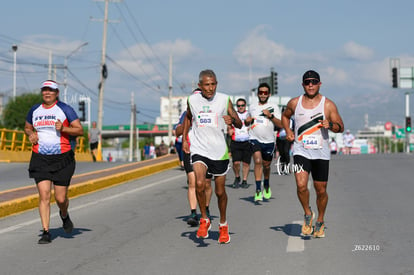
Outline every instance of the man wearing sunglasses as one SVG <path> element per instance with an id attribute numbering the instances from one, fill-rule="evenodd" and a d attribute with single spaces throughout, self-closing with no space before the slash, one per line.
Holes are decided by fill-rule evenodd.
<path id="1" fill-rule="evenodd" d="M 250 105 L 249 110 L 251 117 L 246 119 L 246 125 L 250 125 L 249 136 L 249 140 L 253 153 L 255 182 L 256 184 L 256 191 L 254 197 L 254 202 L 262 201 L 264 197 L 266 200 L 270 199 L 272 194 L 269 182 L 271 168 L 270 167 L 275 147 L 275 125 L 280 128 L 282 127 L 280 116 L 280 112 L 278 106 L 267 101 L 270 99 L 270 87 L 267 83 L 263 83 L 258 86 L 258 102 Z M 262 173 L 263 175 L 263 185 L 264 189 L 262 194 Z"/>
<path id="2" fill-rule="evenodd" d="M 343 122 L 341 117 L 334 102 L 323 96 L 319 92 L 321 85 L 319 73 L 309 69 L 303 76 L 303 80 L 302 84 L 305 94 L 290 100 L 282 116 L 282 122 L 286 132 L 286 138 L 290 141 L 294 141 L 293 151 L 294 161 L 294 167 L 299 168 L 295 172 L 295 176 L 297 188 L 297 195 L 304 211 L 304 223 L 302 227 L 302 235 L 307 236 L 312 235 L 316 238 L 320 238 L 325 237 L 325 231 L 324 216 L 328 200 L 328 195 L 326 191 L 329 171 L 329 165 L 330 155 L 328 130 L 338 133 L 342 133 L 344 128 Z M 315 214 L 311 209 L 309 205 L 309 197 L 308 182 L 309 174 L 311 174 L 314 182 L 314 187 L 316 191 L 316 203 L 318 210 L 318 215 L 314 229 L 312 225 Z M 289 128 L 290 119 L 293 115 L 295 123 L 294 132 Z"/>
<path id="3" fill-rule="evenodd" d="M 250 167 L 251 158 L 252 154 L 249 142 L 249 127 L 245 126 L 245 121 L 250 115 L 246 108 L 246 100 L 243 98 L 238 98 L 236 102 L 237 111 L 236 112 L 243 124 L 241 129 L 236 128 L 232 125 L 228 127 L 228 134 L 231 138 L 230 148 L 231 150 L 233 166 L 233 170 L 235 175 L 235 180 L 232 187 L 237 189 L 241 186 L 243 188 L 248 188 L 247 179 Z M 242 171 L 242 182 L 240 175 L 240 167 Z"/>

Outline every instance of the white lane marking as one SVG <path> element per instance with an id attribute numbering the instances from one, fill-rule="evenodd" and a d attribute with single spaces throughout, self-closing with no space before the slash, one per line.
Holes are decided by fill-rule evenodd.
<path id="1" fill-rule="evenodd" d="M 143 186 L 137 188 L 132 190 L 127 191 L 107 197 L 94 201 L 85 204 L 70 208 L 70 211 L 74 211 L 78 210 L 107 201 L 111 200 L 127 195 L 147 189 L 163 183 L 183 177 L 183 175 L 179 175 L 156 182 Z M 23 227 L 34 224 L 39 222 L 39 221 L 38 217 L 37 219 L 30 220 L 23 223 L 17 224 L 0 230 L 0 234 L 2 234 L 17 230 Z M 55 217 L 59 214 L 57 213 L 53 214 L 52 213 L 50 218 Z"/>
<path id="2" fill-rule="evenodd" d="M 292 226 L 290 229 L 288 241 L 287 243 L 286 252 L 301 252 L 305 250 L 305 244 L 304 239 L 300 236 L 301 230 L 301 226 L 303 221 L 294 221 L 292 222 Z M 299 225 L 300 226 L 295 226 L 295 225 Z"/>

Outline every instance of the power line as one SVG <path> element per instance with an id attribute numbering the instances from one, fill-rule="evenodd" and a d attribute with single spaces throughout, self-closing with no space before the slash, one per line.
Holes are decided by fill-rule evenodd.
<path id="1" fill-rule="evenodd" d="M 169 70 L 167 66 L 162 61 L 156 53 L 151 44 L 142 30 L 140 26 L 134 16 L 131 12 L 131 10 L 127 4 L 125 0 L 121 2 L 125 5 L 127 11 L 133 22 L 143 38 L 146 43 L 148 47 L 151 51 L 153 55 L 158 61 L 161 66 L 165 71 L 168 75 L 169 74 Z M 184 91 L 181 86 L 175 78 L 173 76 L 173 80 L 176 85 L 184 92 Z M 138 38 L 137 40 L 135 35 L 132 36 L 135 38 L 137 45 L 138 43 Z M 161 77 L 163 75 L 157 70 Z M 168 81 L 164 81 L 167 83 L 167 88 L 168 86 Z M 146 51 L 143 51 L 146 56 L 147 56 L 145 52 Z M 132 33 L 133 33 L 131 29 L 130 31 Z"/>
<path id="2" fill-rule="evenodd" d="M 160 90 L 156 89 L 152 86 L 138 78 L 131 73 L 123 67 L 113 59 L 109 56 L 107 54 L 107 59 L 110 61 L 125 73 L 138 82 L 139 82 L 148 88 L 157 92 L 160 92 Z"/>

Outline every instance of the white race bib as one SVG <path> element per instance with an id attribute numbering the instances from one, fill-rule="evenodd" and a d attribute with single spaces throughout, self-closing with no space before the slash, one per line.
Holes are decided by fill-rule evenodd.
<path id="1" fill-rule="evenodd" d="M 322 147 L 322 136 L 320 135 L 304 135 L 303 140 L 303 145 L 305 149 L 321 149 Z"/>
<path id="2" fill-rule="evenodd" d="M 197 125 L 199 128 L 208 127 L 212 127 L 217 128 L 218 126 L 218 114 L 216 113 L 199 113 L 197 116 L 196 121 Z"/>
<path id="3" fill-rule="evenodd" d="M 269 124 L 269 120 L 267 119 L 263 116 L 260 116 L 256 118 L 255 119 L 254 123 L 260 125 L 258 124 L 265 126 L 267 126 Z"/>

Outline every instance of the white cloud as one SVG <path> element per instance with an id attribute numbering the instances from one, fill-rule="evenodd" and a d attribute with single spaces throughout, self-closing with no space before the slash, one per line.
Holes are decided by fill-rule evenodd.
<path id="1" fill-rule="evenodd" d="M 166 41 L 155 44 L 151 46 L 147 44 L 137 44 L 132 46 L 126 50 L 124 50 L 117 56 L 117 63 L 128 71 L 136 73 L 138 75 L 159 75 L 159 71 L 165 72 L 165 68 L 163 69 L 161 63 L 168 69 L 169 57 L 171 54 L 173 59 L 173 64 L 180 62 L 200 53 L 201 51 L 197 48 L 188 40 L 177 39 L 174 41 Z M 154 77 L 159 79 L 159 76 Z"/>
<path id="2" fill-rule="evenodd" d="M 292 50 L 287 49 L 284 45 L 278 43 L 268 38 L 265 32 L 268 27 L 264 25 L 260 25 L 248 34 L 244 40 L 240 42 L 238 46 L 233 50 L 233 55 L 236 59 L 238 63 L 248 66 L 254 66 L 269 67 L 273 66 L 277 64 L 281 64 L 284 60 L 292 58 L 296 53 Z"/>
<path id="3" fill-rule="evenodd" d="M 346 57 L 349 58 L 356 60 L 364 61 L 365 60 L 369 60 L 373 57 L 374 53 L 374 51 L 373 50 L 369 48 L 356 43 L 356 42 L 351 41 L 346 43 L 343 47 L 343 51 Z"/>

